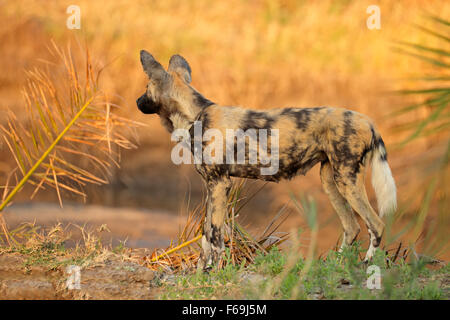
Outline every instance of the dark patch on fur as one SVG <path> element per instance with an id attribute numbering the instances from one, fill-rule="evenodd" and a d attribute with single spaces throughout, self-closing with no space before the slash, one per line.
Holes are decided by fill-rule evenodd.
<path id="1" fill-rule="evenodd" d="M 271 181 L 276 182 L 280 180 L 275 176 L 273 175 L 261 175 L 261 168 L 256 165 L 243 165 L 237 164 L 235 165 L 231 165 L 232 169 L 230 171 L 230 176 L 237 177 L 252 179 L 258 179 L 266 181 Z"/>
<path id="2" fill-rule="evenodd" d="M 227 164 L 214 164 L 210 165 L 202 163 L 202 164 L 196 166 L 197 171 L 204 177 L 209 180 L 215 181 L 221 178 L 221 177 L 228 176 L 229 174 L 229 165 Z"/>
<path id="3" fill-rule="evenodd" d="M 359 163 L 360 165 L 364 165 L 365 159 L 368 153 L 376 148 L 375 131 L 372 125 L 371 127 L 371 132 L 372 136 L 371 140 L 370 145 L 365 147 L 361 156 Z"/>
<path id="4" fill-rule="evenodd" d="M 345 111 L 343 114 L 344 119 L 343 122 L 343 135 L 336 139 L 331 142 L 333 148 L 333 152 L 336 160 L 334 165 L 347 167 L 351 168 L 347 178 L 353 182 L 351 183 L 355 183 L 357 174 L 358 174 L 363 163 L 365 154 L 372 149 L 370 147 L 362 153 L 356 148 L 352 149 L 349 142 L 351 137 L 357 134 L 356 130 L 353 125 L 353 111 Z M 355 151 L 356 153 L 352 152 Z"/>
<path id="5" fill-rule="evenodd" d="M 380 154 L 380 159 L 383 161 L 387 161 L 387 155 L 384 142 L 381 137 L 377 138 L 376 135 L 374 128 L 371 125 L 371 132 L 372 136 L 370 145 L 365 148 L 360 158 L 359 164 L 364 166 L 364 162 L 367 155 L 370 151 L 372 151 L 376 150 L 381 147 L 381 148 L 384 152 Z"/>
<path id="6" fill-rule="evenodd" d="M 217 226 L 213 224 L 211 224 L 211 242 L 214 246 L 219 248 L 223 246 L 223 238 L 220 227 Z"/>
<path id="7" fill-rule="evenodd" d="M 381 146 L 384 151 L 384 154 L 380 154 L 380 159 L 383 161 L 387 161 L 387 154 L 384 142 L 381 137 L 380 137 L 377 142 L 377 146 L 379 147 Z"/>
<path id="8" fill-rule="evenodd" d="M 246 112 L 245 117 L 241 120 L 241 124 L 240 128 L 245 131 L 249 129 L 271 129 L 275 119 L 264 112 L 258 112 L 250 110 Z M 262 126 L 261 122 L 263 122 Z"/>
<path id="9" fill-rule="evenodd" d="M 312 113 L 320 111 L 324 107 L 319 107 L 317 108 L 302 108 L 298 109 L 294 108 L 288 108 L 284 109 L 281 113 L 281 115 L 289 116 L 294 118 L 296 122 L 296 125 L 297 129 L 305 130 L 308 128 L 310 119 Z"/>
<path id="10" fill-rule="evenodd" d="M 280 159 L 280 166 L 279 170 L 284 178 L 288 178 L 289 179 L 295 176 L 297 172 L 302 166 L 302 160 L 308 152 L 309 147 L 302 150 L 298 150 L 296 144 L 293 144 L 286 153 L 286 157 L 283 157 L 283 159 Z"/>
<path id="11" fill-rule="evenodd" d="M 326 156 L 324 152 L 322 152 L 315 148 L 314 149 L 310 146 L 305 149 L 300 149 L 294 144 L 286 153 L 287 156 L 280 159 L 279 171 L 276 175 L 278 179 L 293 179 L 296 175 L 301 174 L 305 175 L 310 169 L 318 163 L 326 159 Z"/>
<path id="12" fill-rule="evenodd" d="M 202 108 L 204 108 L 214 104 L 215 103 L 206 98 L 198 92 L 194 90 L 193 91 L 193 100 L 194 104 Z"/>
<path id="13" fill-rule="evenodd" d="M 346 111 L 343 113 L 344 119 L 344 136 L 347 137 L 351 135 L 356 134 L 356 131 L 352 124 L 353 112 L 351 111 Z"/>

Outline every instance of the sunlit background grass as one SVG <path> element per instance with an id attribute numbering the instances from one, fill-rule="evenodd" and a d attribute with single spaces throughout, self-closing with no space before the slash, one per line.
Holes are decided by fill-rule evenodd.
<path id="1" fill-rule="evenodd" d="M 449 215 L 448 184 L 448 165 L 444 166 L 443 180 L 431 194 L 427 193 L 431 173 L 427 168 L 437 159 L 441 159 L 447 147 L 448 131 L 415 140 L 401 148 L 396 146 L 411 134 L 411 124 L 432 114 L 433 108 L 425 105 L 405 114 L 391 115 L 403 107 L 423 101 L 424 95 L 398 95 L 393 90 L 425 88 L 431 83 L 410 80 L 428 75 L 448 77 L 448 70 L 396 51 L 396 41 L 405 41 L 449 50 L 449 43 L 420 30 L 416 25 L 449 34 L 449 29 L 425 17 L 430 14 L 445 18 L 450 17 L 450 4 L 446 1 L 268 1 L 169 1 L 34 1 L 0 2 L 0 18 L 3 24 L 0 34 L 0 122 L 6 121 L 6 108 L 13 110 L 20 119 L 27 119 L 25 103 L 20 91 L 26 83 L 26 71 L 37 67 L 57 70 L 63 66 L 47 64 L 45 60 L 56 62 L 48 49 L 52 40 L 63 48 L 70 44 L 76 59 L 82 57 L 87 45 L 92 55 L 92 63 L 104 68 L 100 84 L 112 102 L 122 106 L 122 113 L 135 120 L 150 124 L 138 131 L 140 149 L 122 153 L 122 168 L 114 171 L 109 186 L 88 190 L 88 201 L 113 206 L 144 206 L 150 209 L 178 211 L 187 193 L 191 195 L 191 203 L 197 204 L 202 198 L 202 183 L 190 166 L 177 167 L 170 162 L 170 138 L 155 116 L 143 116 L 136 108 L 135 101 L 144 91 L 146 79 L 139 63 L 138 54 L 140 49 L 149 50 L 165 67 L 172 53 L 180 53 L 190 62 L 193 72 L 193 85 L 209 99 L 223 105 L 239 105 L 260 109 L 291 106 L 331 106 L 344 107 L 364 113 L 375 120 L 388 147 L 390 164 L 397 182 L 402 219 L 394 224 L 397 232 L 411 221 L 420 223 L 420 229 L 409 228 L 401 237 L 414 241 L 422 234 L 419 246 L 430 233 L 434 239 L 430 251 L 448 257 L 442 245 L 448 242 Z M 245 223 L 266 224 L 280 207 L 289 202 L 291 195 L 307 194 L 317 200 L 319 227 L 318 252 L 332 248 L 338 239 L 341 229 L 340 224 L 321 188 L 317 166 L 305 177 L 266 187 L 261 195 L 242 214 Z M 66 8 L 73 3 L 81 7 L 81 30 L 69 30 L 66 26 Z M 381 12 L 381 30 L 369 30 L 366 25 L 368 5 L 379 5 Z M 15 165 L 2 141 L 0 166 L 3 182 Z M 294 212 L 286 223 L 290 226 L 308 226 L 303 217 Z M 57 200 L 56 195 L 44 193 L 37 200 Z"/>

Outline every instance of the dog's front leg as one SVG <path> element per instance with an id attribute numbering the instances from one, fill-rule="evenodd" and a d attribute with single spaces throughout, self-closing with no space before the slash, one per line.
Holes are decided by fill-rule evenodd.
<path id="1" fill-rule="evenodd" d="M 208 183 L 206 183 L 207 192 L 206 207 L 206 214 L 203 226 L 202 244 L 201 242 L 202 249 L 197 265 L 197 270 L 208 271 L 209 267 L 212 263 L 211 246 L 209 239 L 211 239 L 211 227 L 212 205 L 211 199 L 212 197 L 212 191 L 209 187 Z"/>
<path id="2" fill-rule="evenodd" d="M 221 177 L 212 180 L 208 180 L 206 184 L 208 189 L 207 196 L 207 201 L 206 216 L 203 227 L 202 246 L 202 250 L 197 268 L 208 272 L 214 265 L 218 266 L 222 258 L 222 255 L 224 251 L 224 222 L 227 211 L 227 202 L 229 191 L 231 187 L 231 181 L 229 177 Z"/>

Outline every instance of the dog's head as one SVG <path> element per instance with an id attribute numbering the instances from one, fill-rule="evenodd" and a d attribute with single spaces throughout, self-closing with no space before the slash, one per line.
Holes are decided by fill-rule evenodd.
<path id="1" fill-rule="evenodd" d="M 188 85 L 191 81 L 191 68 L 185 59 L 179 55 L 175 55 L 171 57 L 167 71 L 162 66 L 151 54 L 142 49 L 140 53 L 140 58 L 143 68 L 149 79 L 146 91 L 142 96 L 137 99 L 136 103 L 140 111 L 146 114 L 159 114 L 165 110 L 167 114 L 173 112 L 173 110 L 180 109 L 180 105 L 186 104 L 186 101 L 192 100 L 192 88 Z"/>

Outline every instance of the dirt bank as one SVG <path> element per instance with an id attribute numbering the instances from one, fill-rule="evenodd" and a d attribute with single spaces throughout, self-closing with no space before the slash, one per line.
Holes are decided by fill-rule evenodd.
<path id="1" fill-rule="evenodd" d="M 79 289 L 69 289 L 66 282 L 70 276 L 65 265 L 51 270 L 46 266 L 28 265 L 26 256 L 15 254 L 2 254 L 0 258 L 0 299 L 101 299 L 155 299 L 157 291 L 149 285 L 154 276 L 154 272 L 133 262 L 124 261 L 112 256 L 101 262 L 98 262 L 80 269 L 80 284 Z"/>

